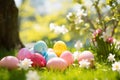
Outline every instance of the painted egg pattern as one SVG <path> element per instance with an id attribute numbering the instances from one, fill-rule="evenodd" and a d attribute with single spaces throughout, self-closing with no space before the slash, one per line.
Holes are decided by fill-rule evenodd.
<path id="1" fill-rule="evenodd" d="M 63 71 L 67 68 L 67 62 L 63 59 L 57 57 L 55 58 L 50 59 L 47 63 L 47 68 L 52 70 L 56 70 Z"/>
<path id="2" fill-rule="evenodd" d="M 32 66 L 37 67 L 42 67 L 46 66 L 46 61 L 44 57 L 40 54 L 38 53 L 34 53 L 31 58 L 30 58 L 33 63 Z"/>
<path id="3" fill-rule="evenodd" d="M 67 63 L 69 67 L 72 63 L 73 65 L 74 59 L 72 53 L 69 51 L 64 51 L 60 56 L 60 58 L 64 59 Z"/>
<path id="4" fill-rule="evenodd" d="M 94 55 L 89 51 L 83 51 L 80 55 L 78 59 L 78 61 L 81 61 L 83 59 L 87 59 L 89 61 L 94 59 Z"/>
<path id="5" fill-rule="evenodd" d="M 44 56 L 45 56 L 48 48 L 45 42 L 43 41 L 37 41 L 39 42 L 35 43 L 34 48 L 33 48 L 35 53 L 39 53 L 43 55 Z"/>
<path id="6" fill-rule="evenodd" d="M 32 54 L 29 50 L 30 49 L 25 48 L 21 48 L 23 49 L 20 49 L 17 55 L 17 58 L 21 60 L 26 59 L 24 58 L 29 58 L 33 55 Z"/>
<path id="7" fill-rule="evenodd" d="M 16 57 L 12 56 L 7 56 L 3 58 L 2 58 L 0 62 L 0 67 L 4 67 L 10 69 L 14 69 L 18 67 L 19 66 L 17 66 L 19 61 Z"/>
<path id="8" fill-rule="evenodd" d="M 58 55 L 56 56 L 60 56 L 62 53 L 63 52 L 67 50 L 67 48 L 66 44 L 62 41 L 58 41 L 54 44 L 53 48 L 54 52 Z"/>

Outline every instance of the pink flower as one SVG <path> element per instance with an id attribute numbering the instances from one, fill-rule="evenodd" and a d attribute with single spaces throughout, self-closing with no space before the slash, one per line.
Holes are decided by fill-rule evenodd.
<path id="1" fill-rule="evenodd" d="M 108 43 L 113 43 L 113 38 L 112 37 L 108 37 L 107 40 Z"/>
<path id="2" fill-rule="evenodd" d="M 102 32 L 102 30 L 101 29 L 97 29 L 97 31 L 96 29 L 94 33 L 93 31 L 93 36 L 95 37 L 101 34 Z"/>

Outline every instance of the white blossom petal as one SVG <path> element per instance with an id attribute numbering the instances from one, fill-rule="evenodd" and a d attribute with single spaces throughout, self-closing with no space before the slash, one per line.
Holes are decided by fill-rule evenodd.
<path id="1" fill-rule="evenodd" d="M 38 71 L 35 71 L 29 70 L 27 74 L 26 75 L 26 80 L 39 80 L 40 78 L 37 72 Z"/>
<path id="2" fill-rule="evenodd" d="M 120 62 L 116 62 L 112 64 L 112 69 L 113 71 L 117 71 L 120 72 Z"/>
<path id="3" fill-rule="evenodd" d="M 113 55 L 110 53 L 108 57 L 109 62 L 111 62 L 115 61 L 115 57 L 114 59 L 115 55 Z"/>
<path id="4" fill-rule="evenodd" d="M 31 59 L 29 59 L 25 58 L 25 59 L 19 62 L 18 65 L 20 68 L 26 70 L 30 67 L 31 67 L 33 62 L 32 63 Z"/>
<path id="5" fill-rule="evenodd" d="M 85 68 L 89 68 L 90 66 L 90 62 L 87 60 L 83 60 L 85 59 L 81 60 L 80 63 L 79 61 L 80 67 Z"/>

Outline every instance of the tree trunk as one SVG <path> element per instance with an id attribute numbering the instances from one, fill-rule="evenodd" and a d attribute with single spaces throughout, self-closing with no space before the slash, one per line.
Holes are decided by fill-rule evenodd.
<path id="1" fill-rule="evenodd" d="M 14 0 L 0 0 L 0 48 L 4 48 L 8 50 L 19 48 L 24 47 L 20 40 L 19 35 L 18 19 L 18 10 L 15 4 Z"/>

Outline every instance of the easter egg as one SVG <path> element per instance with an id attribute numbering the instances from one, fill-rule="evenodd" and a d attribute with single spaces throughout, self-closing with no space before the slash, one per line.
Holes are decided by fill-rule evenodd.
<path id="1" fill-rule="evenodd" d="M 72 63 L 73 65 L 74 59 L 72 53 L 68 51 L 64 51 L 60 56 L 60 58 L 64 59 L 67 63 L 69 67 Z"/>
<path id="2" fill-rule="evenodd" d="M 46 61 L 47 61 L 55 57 L 57 57 L 57 55 L 53 52 L 48 52 L 48 56 L 46 57 Z"/>
<path id="3" fill-rule="evenodd" d="M 48 48 L 47 52 L 53 52 L 55 51 L 51 48 Z"/>
<path id="4" fill-rule="evenodd" d="M 35 53 L 33 48 L 31 48 L 28 50 L 32 53 Z"/>
<path id="5" fill-rule="evenodd" d="M 16 57 L 12 56 L 7 56 L 3 58 L 2 58 L 0 62 L 0 67 L 4 67 L 8 69 L 14 69 L 18 67 L 17 65 L 19 61 Z"/>
<path id="6" fill-rule="evenodd" d="M 20 60 L 22 60 L 26 58 L 30 58 L 32 55 L 32 53 L 28 50 L 30 49 L 25 48 L 21 48 L 23 49 L 20 49 L 17 55 L 17 58 Z"/>
<path id="7" fill-rule="evenodd" d="M 52 70 L 56 70 L 63 71 L 67 68 L 67 63 L 64 59 L 56 57 L 51 59 L 47 62 L 47 68 Z"/>
<path id="8" fill-rule="evenodd" d="M 90 61 L 94 59 L 94 55 L 89 51 L 83 51 L 80 55 L 78 59 L 78 61 L 81 61 L 83 59 L 88 59 L 86 60 Z"/>
<path id="9" fill-rule="evenodd" d="M 62 52 L 66 51 L 67 49 L 67 48 L 66 44 L 62 41 L 58 41 L 54 44 L 53 49 L 57 55 L 58 56 L 60 56 Z"/>
<path id="10" fill-rule="evenodd" d="M 46 61 L 44 57 L 40 54 L 38 53 L 34 53 L 31 58 L 30 58 L 33 63 L 32 66 L 35 67 L 44 67 L 46 65 Z"/>
<path id="11" fill-rule="evenodd" d="M 33 48 L 35 53 L 39 53 L 43 55 L 44 56 L 45 56 L 48 48 L 45 42 L 43 41 L 39 41 L 36 43 L 35 44 Z"/>

